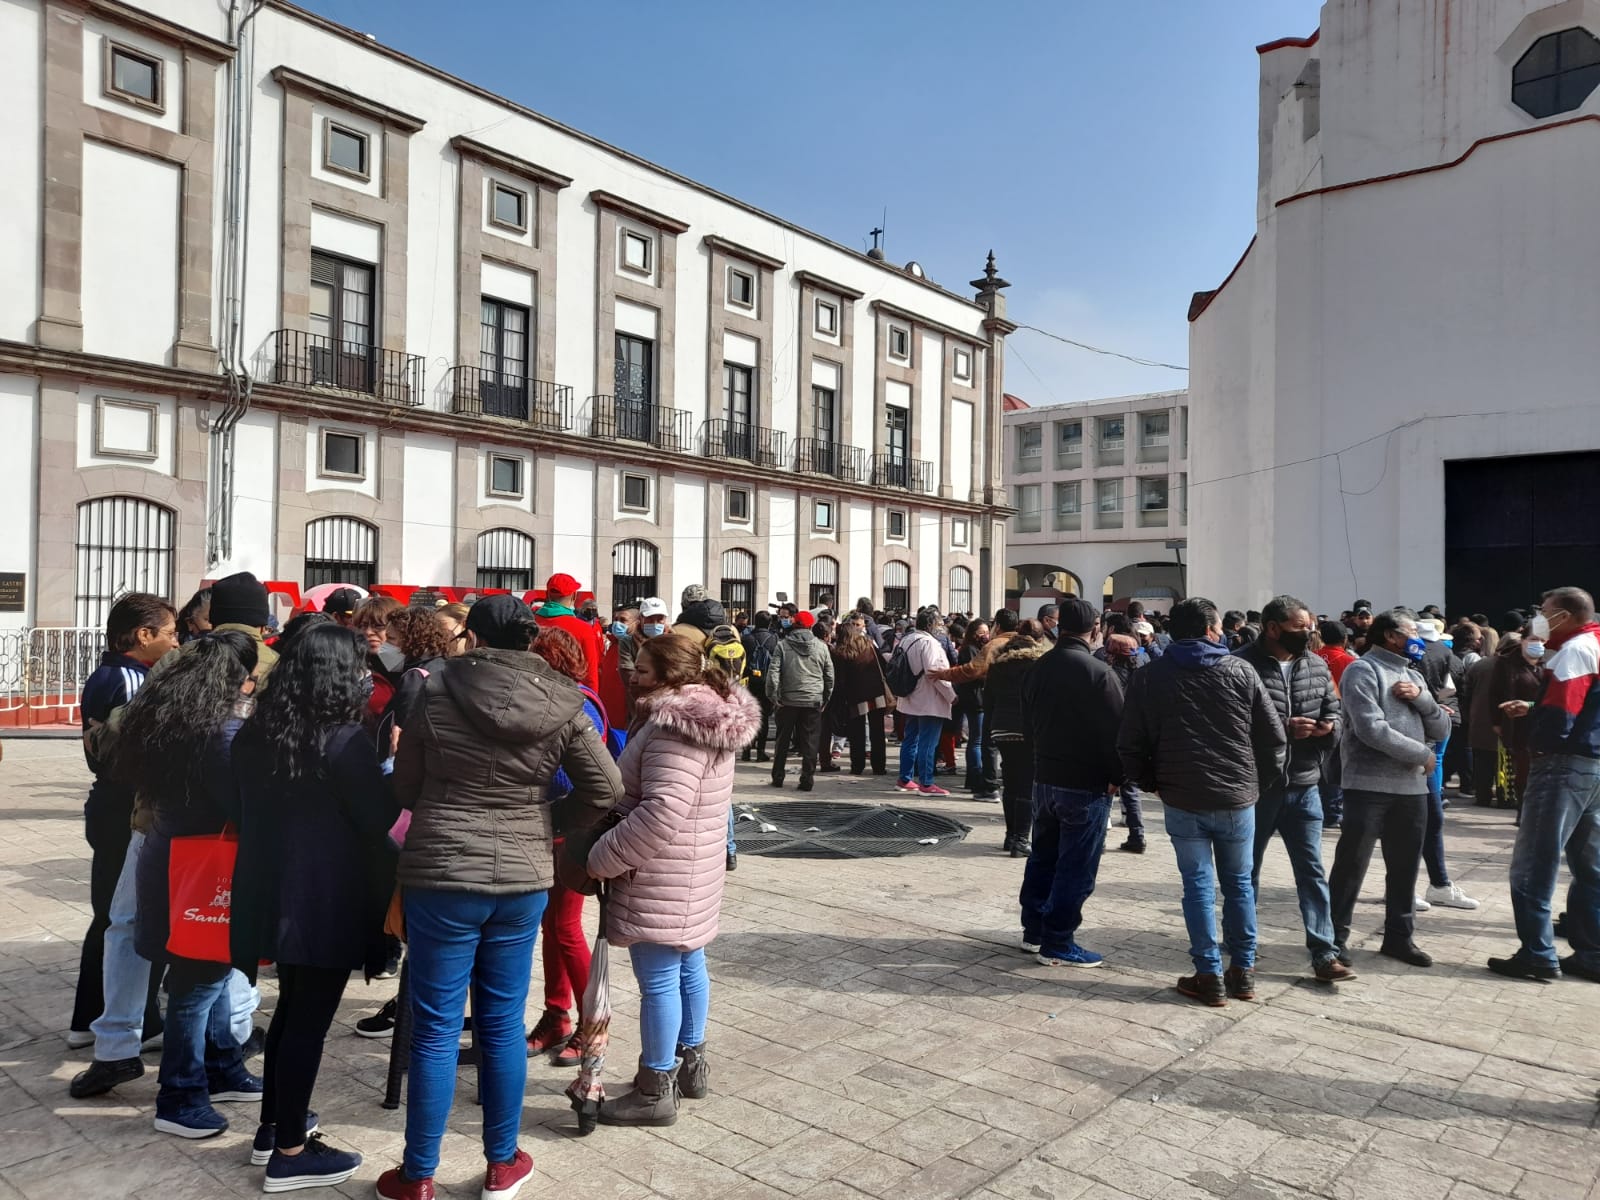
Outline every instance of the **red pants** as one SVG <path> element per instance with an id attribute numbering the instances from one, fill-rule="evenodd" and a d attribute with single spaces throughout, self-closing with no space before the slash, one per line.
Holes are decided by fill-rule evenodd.
<path id="1" fill-rule="evenodd" d="M 942 733 L 938 747 L 938 753 L 941 763 L 951 770 L 956 770 L 956 750 L 957 736 L 953 727 L 947 724 L 944 732 Z"/>
<path id="2" fill-rule="evenodd" d="M 558 881 L 551 885 L 541 927 L 543 946 L 542 954 L 546 1008 L 566 1012 L 580 1006 L 588 982 L 591 962 L 591 951 L 582 926 L 584 895 L 567 889 Z"/>

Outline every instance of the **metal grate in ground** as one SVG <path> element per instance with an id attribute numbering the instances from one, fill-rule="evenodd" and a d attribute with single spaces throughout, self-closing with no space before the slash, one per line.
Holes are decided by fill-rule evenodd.
<path id="1" fill-rule="evenodd" d="M 894 857 L 935 852 L 964 840 L 971 828 L 941 814 L 891 806 L 828 802 L 790 801 L 767 804 L 737 804 L 735 836 L 740 853 L 784 857 L 848 858 Z"/>

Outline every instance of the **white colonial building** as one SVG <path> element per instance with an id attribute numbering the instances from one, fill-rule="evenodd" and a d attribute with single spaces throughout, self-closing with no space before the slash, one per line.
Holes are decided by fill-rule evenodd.
<path id="1" fill-rule="evenodd" d="M 1595 513 L 1600 511 L 1600 239 L 1595 238 L 1594 197 L 1600 193 L 1600 1 L 1475 0 L 1451 5 L 1328 0 L 1318 33 L 1261 46 L 1260 170 L 1256 237 L 1227 281 L 1192 305 L 1191 590 L 1231 606 L 1253 606 L 1282 589 L 1335 613 L 1359 595 L 1378 604 L 1442 602 L 1452 611 L 1502 611 L 1558 584 L 1600 585 Z"/>
<path id="2" fill-rule="evenodd" d="M 1114 602 L 1141 599 L 1163 610 L 1184 594 L 1183 544 L 1187 533 L 1188 405 L 1186 392 L 1175 391 L 1035 408 L 1013 396 L 1006 396 L 1004 466 L 1007 493 L 1015 506 L 1007 546 L 1007 596 L 1010 603 L 1068 595 Z M 1031 615 L 1036 606 L 1022 602 L 1023 615 Z"/>
<path id="3" fill-rule="evenodd" d="M 0 0 L 0 152 L 8 169 L 0 203 L 0 507 L 0 625 L 93 625 L 128 587 L 184 596 L 203 579 L 246 568 L 272 581 L 536 588 L 553 569 L 574 574 L 607 604 L 703 583 L 734 607 L 761 606 L 778 593 L 989 609 L 1001 596 L 1006 511 L 1000 466 L 1005 284 L 992 269 L 959 294 L 681 177 L 284 2 Z"/>

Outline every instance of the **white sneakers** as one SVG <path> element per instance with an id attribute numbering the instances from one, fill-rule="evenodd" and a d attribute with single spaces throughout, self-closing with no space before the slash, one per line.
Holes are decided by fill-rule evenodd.
<path id="1" fill-rule="evenodd" d="M 1419 911 L 1423 911 L 1427 905 L 1468 910 L 1476 910 L 1479 906 L 1479 901 L 1469 896 L 1454 882 L 1441 887 L 1429 886 L 1426 893 L 1426 899 Z"/>
<path id="2" fill-rule="evenodd" d="M 1420 896 L 1414 896 L 1414 913 L 1421 913 L 1429 911 L 1432 907 L 1430 903 Z"/>

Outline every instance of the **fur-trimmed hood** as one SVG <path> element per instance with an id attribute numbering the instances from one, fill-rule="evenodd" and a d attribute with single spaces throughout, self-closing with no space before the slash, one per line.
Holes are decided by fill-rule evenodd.
<path id="1" fill-rule="evenodd" d="M 664 690 L 640 698 L 638 705 L 648 719 L 662 729 L 693 744 L 720 750 L 738 750 L 747 745 L 757 732 L 761 721 L 760 707 L 744 687 L 734 686 L 727 699 L 706 684 L 690 684 L 680 688 Z"/>
<path id="2" fill-rule="evenodd" d="M 1018 662 L 1038 659 L 1054 647 L 1044 639 L 1029 641 L 1013 637 L 1004 647 L 997 652 L 991 662 L 991 668 L 1005 662 Z"/>

